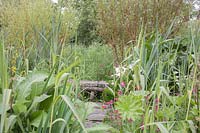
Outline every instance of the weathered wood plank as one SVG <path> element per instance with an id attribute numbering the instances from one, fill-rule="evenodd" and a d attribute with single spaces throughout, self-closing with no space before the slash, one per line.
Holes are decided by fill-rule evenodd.
<path id="1" fill-rule="evenodd" d="M 108 85 L 108 83 L 104 81 L 92 81 L 82 80 L 84 81 L 80 81 L 80 86 L 83 87 L 107 87 Z"/>
<path id="2" fill-rule="evenodd" d="M 103 90 L 107 87 L 108 87 L 109 84 L 107 82 L 103 81 L 91 81 L 84 80 L 80 81 L 80 86 L 82 90 L 87 91 L 102 92 L 103 92 Z M 73 80 L 69 80 L 70 83 L 73 83 Z"/>
<path id="3" fill-rule="evenodd" d="M 80 82 L 80 88 L 82 91 L 86 91 L 90 92 L 90 100 L 93 100 L 95 96 L 96 92 L 103 92 L 105 88 L 107 88 L 109 84 L 107 82 L 103 81 L 93 81 L 83 80 L 81 81 Z M 68 82 L 73 84 L 75 82 L 72 80 L 68 80 Z"/>
<path id="4" fill-rule="evenodd" d="M 87 91 L 92 91 L 103 92 L 105 88 L 95 87 L 83 87 L 80 89 Z"/>

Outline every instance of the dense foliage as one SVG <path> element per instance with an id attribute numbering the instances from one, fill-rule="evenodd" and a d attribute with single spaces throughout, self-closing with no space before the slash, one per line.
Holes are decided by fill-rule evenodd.
<path id="1" fill-rule="evenodd" d="M 161 33 L 165 33 L 168 28 L 173 22 L 175 18 L 176 20 L 174 25 L 177 29 L 180 24 L 188 19 L 189 9 L 185 3 L 181 0 L 175 0 L 177 1 L 169 0 L 164 0 L 160 1 L 156 0 L 112 0 L 106 1 L 108 0 L 102 0 L 97 2 L 98 8 L 98 30 L 100 34 L 114 50 L 116 63 L 120 63 L 123 59 L 124 55 L 124 50 L 123 50 L 126 46 L 131 44 L 131 42 L 135 42 L 138 38 L 138 34 L 143 27 L 147 33 L 150 33 L 156 29 Z"/>
<path id="2" fill-rule="evenodd" d="M 0 1 L 0 133 L 30 132 L 55 133 L 59 132 L 74 133 L 88 132 L 138 133 L 142 132 L 147 133 L 162 132 L 160 133 L 177 132 L 187 132 L 198 133 L 200 125 L 200 95 L 199 91 L 200 83 L 200 41 L 199 20 L 189 20 L 195 13 L 190 10 L 191 5 L 180 0 L 99 0 L 70 0 L 66 1 L 62 0 L 31 0 L 8 0 L 4 1 Z M 102 124 L 91 127 L 86 127 L 87 116 L 94 110 L 95 103 L 88 101 L 88 97 L 81 88 L 80 84 L 80 80 L 106 80 L 109 84 L 102 93 L 96 93 L 95 102 L 102 102 L 102 110 L 109 108 L 105 119 Z"/>
<path id="3" fill-rule="evenodd" d="M 48 60 L 51 67 L 55 64 L 55 60 L 56 56 L 60 54 L 64 46 L 75 33 L 79 23 L 79 18 L 77 12 L 73 7 L 73 2 L 64 3 L 60 3 L 60 5 L 53 4 L 48 1 L 42 0 L 21 0 L 16 2 L 12 1 L 4 1 L 2 6 L 0 7 L 2 27 L 2 33 L 4 37 L 5 46 L 9 51 L 9 63 L 11 62 L 10 66 L 17 66 L 17 70 L 26 65 L 21 63 L 28 59 L 30 63 L 33 67 L 39 62 L 43 60 Z M 21 60 L 17 64 L 15 60 Z M 16 56 L 20 56 L 20 59 L 17 59 Z M 64 9 L 67 8 L 67 10 Z"/>
<path id="4" fill-rule="evenodd" d="M 81 0 L 83 1 L 78 1 L 76 5 L 77 8 L 81 13 L 80 23 L 78 27 L 77 34 L 77 40 L 79 44 L 87 45 L 87 46 L 92 44 L 92 42 L 99 41 L 100 41 L 97 34 L 96 29 L 97 24 L 96 19 L 96 1 L 94 0 Z"/>

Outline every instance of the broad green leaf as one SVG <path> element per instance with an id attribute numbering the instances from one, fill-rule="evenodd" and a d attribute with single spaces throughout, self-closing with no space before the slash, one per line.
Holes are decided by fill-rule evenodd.
<path id="1" fill-rule="evenodd" d="M 16 88 L 17 93 L 17 97 L 16 100 L 18 101 L 23 100 L 27 98 L 31 92 L 31 86 L 33 83 L 40 82 L 44 81 L 48 76 L 48 74 L 44 72 L 33 72 L 30 74 L 19 84 L 18 85 Z"/>
<path id="2" fill-rule="evenodd" d="M 33 101 L 33 104 L 42 102 L 43 101 L 51 96 L 52 95 L 48 95 L 44 94 L 43 95 L 35 97 Z"/>
<path id="3" fill-rule="evenodd" d="M 43 88 L 45 84 L 45 82 L 36 82 L 38 83 L 33 83 L 31 87 L 31 89 L 30 98 L 28 96 L 28 100 L 29 99 L 34 99 L 35 96 L 39 96 L 43 94 Z"/>
<path id="4" fill-rule="evenodd" d="M 51 107 L 53 103 L 52 104 L 53 98 L 53 96 L 52 96 L 48 98 L 41 102 L 40 101 L 39 108 L 47 112 L 49 111 L 49 107 L 50 109 Z"/>
<path id="5" fill-rule="evenodd" d="M 26 113 L 27 116 L 29 112 L 36 106 L 37 106 L 37 104 L 45 100 L 51 96 L 52 95 L 48 95 L 44 94 L 40 96 L 36 96 L 33 101 L 33 102 Z"/>
<path id="6" fill-rule="evenodd" d="M 47 113 L 41 110 L 39 110 L 37 111 L 32 113 L 30 117 L 31 121 L 31 123 L 29 123 L 33 126 L 37 127 L 41 126 L 38 124 L 41 124 L 41 120 L 43 119 L 42 128 L 44 126 L 46 118 L 47 118 Z"/>
<path id="7" fill-rule="evenodd" d="M 12 108 L 13 108 L 15 114 L 18 114 L 27 112 L 27 106 L 25 104 L 26 102 L 21 103 L 17 102 L 19 103 L 14 104 Z"/>

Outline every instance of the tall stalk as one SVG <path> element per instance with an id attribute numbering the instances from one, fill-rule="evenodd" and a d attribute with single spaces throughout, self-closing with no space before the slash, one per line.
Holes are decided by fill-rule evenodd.
<path id="1" fill-rule="evenodd" d="M 9 83 L 8 82 L 8 78 L 7 65 L 7 61 L 5 56 L 4 43 L 0 41 L 0 72 L 1 86 L 2 91 L 1 89 L 0 91 L 2 92 L 3 89 L 8 89 Z"/>
<path id="2" fill-rule="evenodd" d="M 1 90 L 0 95 L 1 93 L 3 94 L 1 114 L 0 131 L 2 133 L 4 132 L 7 133 L 7 129 L 9 128 L 8 125 L 7 110 L 9 107 L 9 103 L 11 95 L 11 90 L 7 87 L 9 87 L 8 78 L 7 65 L 7 61 L 5 55 L 4 45 L 0 40 L 0 71 L 1 87 L 0 85 Z"/>

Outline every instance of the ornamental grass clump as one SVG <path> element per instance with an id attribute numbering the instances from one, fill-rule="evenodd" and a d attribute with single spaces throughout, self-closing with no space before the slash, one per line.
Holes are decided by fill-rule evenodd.
<path id="1" fill-rule="evenodd" d="M 52 4 L 50 0 L 49 1 L 45 0 L 24 0 L 14 1 L 8 0 L 10 1 L 3 1 L 0 7 L 0 12 L 1 32 L 4 38 L 5 42 L 5 46 L 8 51 L 9 55 L 9 59 L 12 59 L 17 53 L 19 58 L 15 60 L 16 65 L 20 66 L 20 61 L 24 65 L 27 58 L 31 68 L 37 62 L 41 60 L 46 60 L 50 62 L 48 58 L 54 58 L 53 56 L 58 56 L 60 53 L 63 46 L 69 41 L 71 37 L 73 37 L 75 33 L 79 23 L 79 18 L 77 12 L 73 6 L 73 1 L 69 1 L 57 4 Z M 55 59 L 53 61 L 55 64 Z"/>
<path id="2" fill-rule="evenodd" d="M 60 31 L 59 36 L 60 39 L 67 36 L 67 38 L 71 37 L 72 33 L 74 33 L 77 27 L 78 23 L 77 13 L 75 9 L 73 9 L 72 2 L 70 1 L 64 4 L 60 5 L 53 5 L 50 1 L 42 0 L 19 0 L 21 1 L 13 2 L 3 2 L 3 6 L 0 7 L 2 28 L 3 33 L 7 35 L 5 39 L 6 39 L 9 44 L 12 43 L 20 43 L 22 46 L 22 41 L 26 41 L 26 45 L 28 45 L 28 42 L 33 41 L 37 41 L 38 38 L 39 40 L 40 34 L 37 34 L 42 31 L 46 31 L 46 34 L 42 34 L 45 36 L 51 33 L 52 29 L 53 23 L 59 23 L 62 28 L 64 28 Z M 66 10 L 63 10 L 62 6 L 66 6 L 65 7 Z"/>

